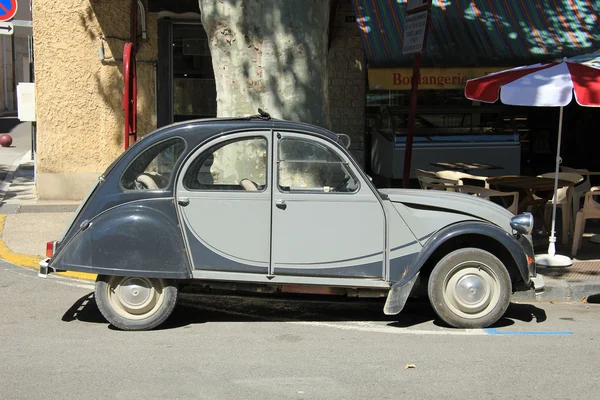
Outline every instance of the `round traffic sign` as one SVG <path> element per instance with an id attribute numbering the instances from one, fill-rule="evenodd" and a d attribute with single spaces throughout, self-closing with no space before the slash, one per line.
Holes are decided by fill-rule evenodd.
<path id="1" fill-rule="evenodd" d="M 17 11 L 17 0 L 0 0 L 0 21 L 8 21 L 12 19 L 15 15 Z"/>

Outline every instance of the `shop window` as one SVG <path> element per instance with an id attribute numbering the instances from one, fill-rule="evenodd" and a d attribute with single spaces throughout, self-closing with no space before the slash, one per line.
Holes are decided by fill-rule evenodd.
<path id="1" fill-rule="evenodd" d="M 185 188 L 189 190 L 230 191 L 264 191 L 267 186 L 267 140 L 263 137 L 253 137 L 228 141 L 215 146 L 202 153 L 190 166 L 185 174 L 183 183 Z"/>
<path id="2" fill-rule="evenodd" d="M 181 138 L 176 138 L 159 143 L 147 150 L 135 159 L 122 176 L 121 183 L 124 188 L 128 190 L 158 190 L 165 189 L 174 175 L 174 168 L 185 148 L 185 142 Z"/>
<path id="3" fill-rule="evenodd" d="M 359 185 L 357 179 L 343 159 L 333 151 L 325 146 L 312 141 L 300 139 L 285 138 L 279 141 L 278 184 L 280 190 L 284 192 L 350 193 L 358 191 Z"/>

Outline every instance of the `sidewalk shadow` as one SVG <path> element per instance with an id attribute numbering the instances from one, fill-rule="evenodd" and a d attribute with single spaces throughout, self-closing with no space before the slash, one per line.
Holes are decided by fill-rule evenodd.
<path id="1" fill-rule="evenodd" d="M 180 299 L 171 317 L 156 329 L 165 330 L 213 322 L 356 322 L 367 321 L 382 322 L 391 327 L 406 328 L 429 322 L 440 327 L 449 327 L 439 319 L 426 299 L 410 299 L 401 313 L 394 316 L 384 315 L 382 311 L 384 299 L 334 299 L 302 295 L 291 296 L 229 295 L 184 295 Z M 77 320 L 82 322 L 108 324 L 98 309 L 92 292 L 78 299 L 63 315 L 62 321 L 69 322 Z M 544 310 L 530 304 L 519 304 L 511 303 L 504 317 L 491 327 L 497 328 L 513 325 L 515 320 L 540 323 L 546 321 L 546 314 Z M 108 329 L 117 329 L 110 324 Z"/>

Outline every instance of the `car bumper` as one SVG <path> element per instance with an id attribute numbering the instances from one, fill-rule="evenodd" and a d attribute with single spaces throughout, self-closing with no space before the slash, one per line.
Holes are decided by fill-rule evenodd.
<path id="1" fill-rule="evenodd" d="M 48 274 L 53 271 L 52 270 L 50 266 L 49 266 L 51 258 L 46 258 L 39 262 L 39 270 L 38 277 L 42 278 L 46 278 Z"/>
<path id="2" fill-rule="evenodd" d="M 543 276 L 544 275 L 538 274 L 536 276 L 531 278 L 532 285 L 536 295 L 544 293 L 545 283 Z"/>

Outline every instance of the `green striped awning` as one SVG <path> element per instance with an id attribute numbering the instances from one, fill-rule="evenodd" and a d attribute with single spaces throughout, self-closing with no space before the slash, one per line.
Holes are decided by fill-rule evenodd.
<path id="1" fill-rule="evenodd" d="M 483 65 L 508 66 L 520 65 L 592 52 L 600 48 L 600 0 L 432 0 L 431 23 L 422 64 L 432 66 L 479 66 Z M 403 28 L 406 0 L 353 0 L 356 15 L 370 67 L 410 66 L 414 57 L 402 55 Z"/>

